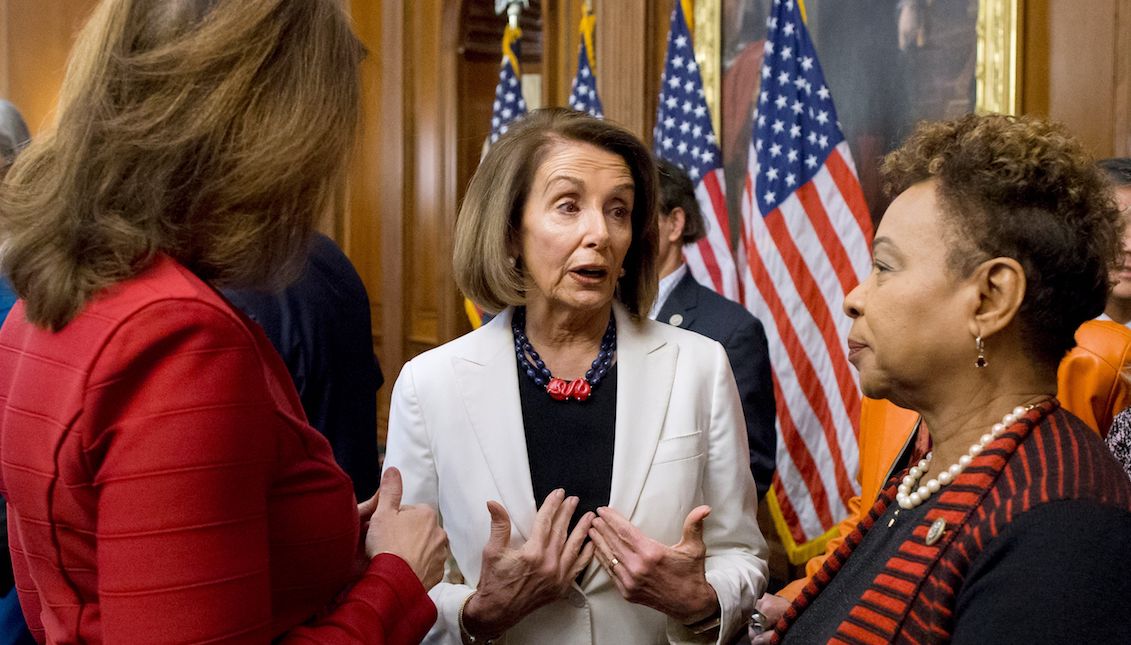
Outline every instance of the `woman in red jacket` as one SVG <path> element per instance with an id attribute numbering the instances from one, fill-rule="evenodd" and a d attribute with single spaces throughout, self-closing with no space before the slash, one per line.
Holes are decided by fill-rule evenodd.
<path id="1" fill-rule="evenodd" d="M 287 371 L 262 332 L 229 306 L 214 287 L 282 284 L 297 273 L 312 228 L 341 181 L 359 110 L 357 71 L 363 52 L 336 0 L 104 0 L 95 11 L 72 54 L 55 122 L 14 165 L 0 204 L 4 268 L 21 298 L 0 334 L 0 490 L 9 501 L 10 545 L 22 608 L 38 640 L 52 642 L 417 642 L 436 617 L 425 589 L 439 580 L 447 541 L 431 510 L 399 505 L 400 475 L 387 473 L 381 497 L 356 506 L 349 478 L 335 465 L 329 444 L 307 424 Z"/>

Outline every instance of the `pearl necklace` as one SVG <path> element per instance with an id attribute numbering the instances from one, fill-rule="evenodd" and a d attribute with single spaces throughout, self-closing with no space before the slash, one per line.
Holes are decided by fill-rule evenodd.
<path id="1" fill-rule="evenodd" d="M 1029 411 L 1037 405 L 1031 404 L 1027 406 L 1018 406 L 1008 413 L 975 443 L 971 445 L 967 453 L 961 456 L 958 462 L 940 472 L 938 476 L 929 480 L 924 485 L 919 485 L 919 479 L 927 472 L 933 453 L 928 453 L 917 465 L 912 467 L 902 481 L 898 488 L 896 499 L 900 507 L 908 511 L 920 505 L 943 487 L 953 482 L 982 450 Z"/>

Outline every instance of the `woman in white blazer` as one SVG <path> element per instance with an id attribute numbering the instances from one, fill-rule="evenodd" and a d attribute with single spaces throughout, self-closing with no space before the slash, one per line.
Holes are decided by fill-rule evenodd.
<path id="1" fill-rule="evenodd" d="M 492 147 L 473 179 L 457 223 L 454 265 L 459 288 L 472 300 L 499 314 L 482 328 L 416 358 L 404 367 L 394 389 L 385 464 L 404 472 L 404 503 L 426 503 L 438 509 L 449 538 L 452 557 L 444 580 L 430 592 L 440 615 L 426 643 L 638 644 L 729 641 L 745 623 L 766 583 L 765 543 L 755 520 L 755 488 L 746 461 L 747 449 L 742 410 L 726 354 L 713 340 L 645 318 L 656 292 L 656 220 L 654 167 L 647 149 L 624 128 L 566 109 L 533 111 Z"/>

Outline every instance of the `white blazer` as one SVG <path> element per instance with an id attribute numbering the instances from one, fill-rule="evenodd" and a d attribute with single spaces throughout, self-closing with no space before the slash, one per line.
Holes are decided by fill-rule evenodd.
<path id="1" fill-rule="evenodd" d="M 702 503 L 713 508 L 705 522 L 706 576 L 718 595 L 723 633 L 734 634 L 749 616 L 766 585 L 766 544 L 756 521 L 756 493 L 748 463 L 747 437 L 737 389 L 724 349 L 713 340 L 679 328 L 632 316 L 618 302 L 614 307 L 618 331 L 616 424 L 610 505 L 648 536 L 669 545 L 679 542 L 686 514 Z M 421 355 L 405 365 L 393 390 L 385 464 L 401 469 L 405 485 L 403 503 L 425 503 L 437 509 L 449 539 L 452 558 L 443 581 L 429 592 L 438 609 L 438 620 L 424 642 L 451 645 L 462 643 L 456 618 L 460 607 L 479 580 L 482 552 L 491 530 L 486 500 L 499 500 L 512 519 L 512 548 L 525 542 L 536 514 L 519 396 L 517 364 L 510 324 L 513 310 L 508 309 L 478 330 Z M 656 610 L 626 602 L 595 558 L 567 597 L 540 608 L 507 632 L 502 643 L 631 645 L 714 641 L 697 636 Z"/>

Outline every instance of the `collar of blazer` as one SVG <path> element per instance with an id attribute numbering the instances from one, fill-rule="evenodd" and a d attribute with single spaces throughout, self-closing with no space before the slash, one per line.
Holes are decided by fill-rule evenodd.
<path id="1" fill-rule="evenodd" d="M 536 512 L 536 503 L 533 497 L 518 389 L 517 368 L 510 325 L 513 310 L 508 308 L 474 334 L 480 337 L 452 360 L 460 396 L 466 408 L 475 435 L 514 527 L 527 540 Z M 668 341 L 652 321 L 636 319 L 619 303 L 614 303 L 618 332 L 617 418 L 610 505 L 631 520 L 649 470 L 665 418 L 674 378 L 678 347 Z"/>

